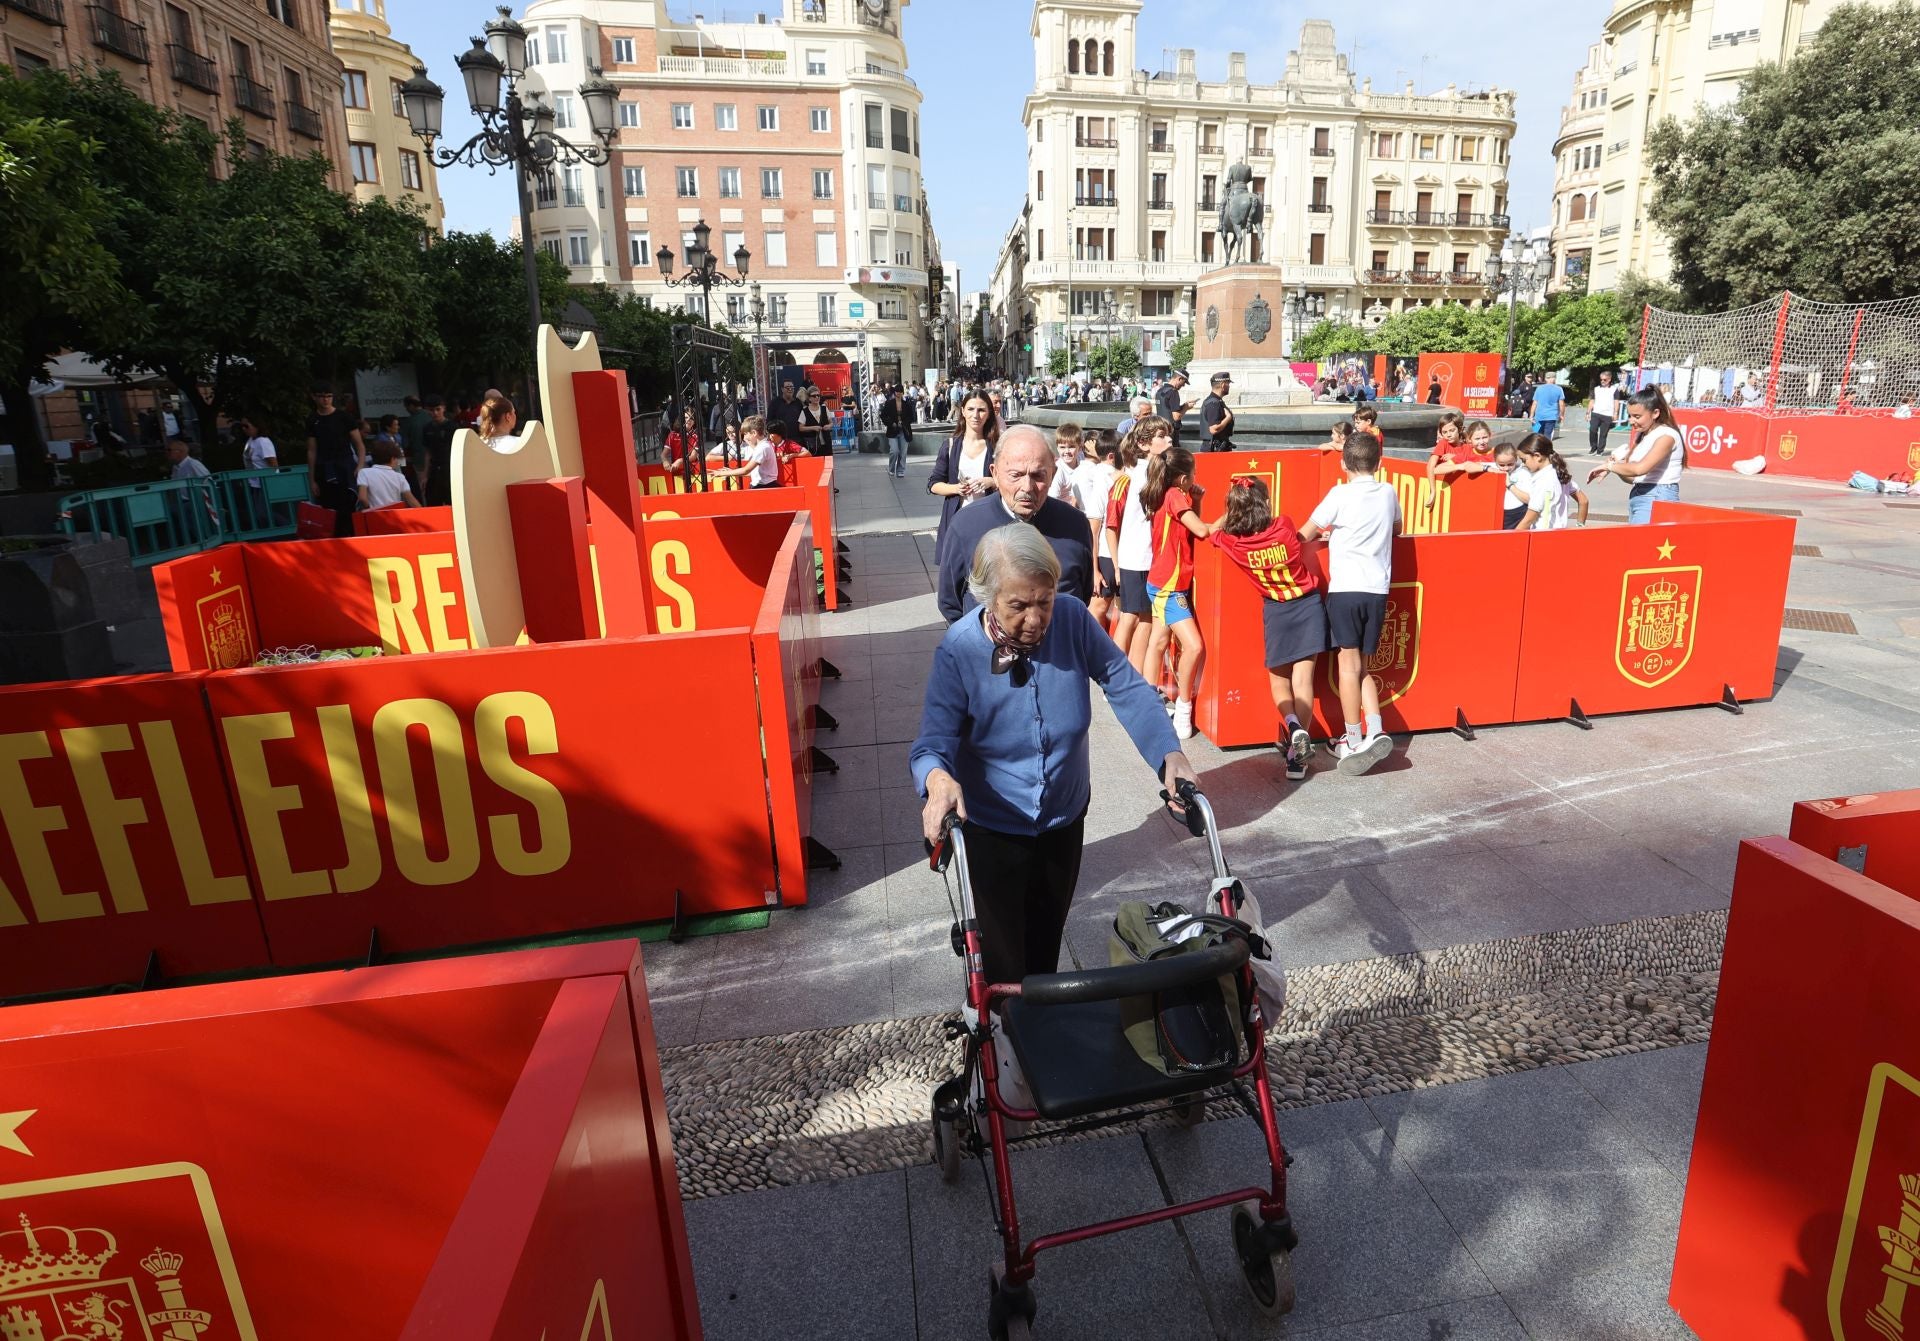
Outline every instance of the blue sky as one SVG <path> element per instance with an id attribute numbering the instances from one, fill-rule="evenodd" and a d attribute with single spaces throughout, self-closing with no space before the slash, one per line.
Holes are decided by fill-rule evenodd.
<path id="1" fill-rule="evenodd" d="M 1376 0 L 1360 9 L 1269 0 L 1147 0 L 1139 22 L 1138 64 L 1150 69 L 1172 64 L 1174 48 L 1194 47 L 1202 79 L 1224 79 L 1228 51 L 1246 51 L 1250 80 L 1276 82 L 1306 18 L 1333 17 L 1339 44 L 1357 75 L 1388 91 L 1412 78 L 1423 93 L 1456 82 L 1465 90 L 1497 86 L 1516 90 L 1519 129 L 1511 158 L 1510 206 L 1516 232 L 1547 224 L 1553 176 L 1551 145 L 1573 77 L 1609 10 L 1605 0 L 1575 0 L 1549 9 L 1532 0 L 1483 0 L 1468 11 L 1423 0 Z M 906 12 L 910 70 L 924 92 L 922 142 L 928 195 L 944 258 L 969 291 L 986 286 L 1000 241 L 1018 212 L 1026 182 L 1021 103 L 1032 84 L 1031 0 L 913 0 Z M 464 106 L 454 59 L 493 11 L 487 0 L 388 0 L 396 37 L 409 43 L 447 93 L 446 132 L 456 145 L 478 128 Z M 450 229 L 505 233 L 514 208 L 511 180 L 457 166 L 440 173 Z M 713 22 L 777 8 L 776 0 L 754 4 L 672 2 L 676 17 L 697 9 Z"/>

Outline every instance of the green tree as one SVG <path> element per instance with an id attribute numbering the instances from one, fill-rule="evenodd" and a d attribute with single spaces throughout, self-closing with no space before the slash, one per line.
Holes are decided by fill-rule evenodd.
<path id="1" fill-rule="evenodd" d="M 432 323 L 445 351 L 436 362 L 443 381 L 450 387 L 509 386 L 531 376 L 533 356 L 523 259 L 519 243 L 497 241 L 490 235 L 455 232 L 428 247 L 421 261 L 431 304 Z M 643 347 L 613 338 L 606 313 L 596 306 L 589 290 L 570 290 L 566 266 L 556 257 L 542 249 L 535 255 L 544 316 L 558 315 L 572 297 L 579 296 L 602 326 L 601 342 L 635 350 Z"/>
<path id="2" fill-rule="evenodd" d="M 1892 5 L 1844 4 L 1834 10 L 1811 43 L 1783 64 L 1757 66 L 1732 104 L 1703 110 L 1687 123 L 1665 120 L 1647 138 L 1655 188 L 1648 217 L 1668 234 L 1674 257 L 1674 282 L 1697 310 L 1719 310 L 1763 301 L 1788 288 L 1825 301 L 1864 302 L 1907 296 L 1920 263 L 1920 87 L 1912 75 L 1920 65 L 1920 11 L 1908 0 Z"/>
<path id="3" fill-rule="evenodd" d="M 1545 314 L 1528 328 L 1525 338 L 1516 342 L 1515 363 L 1532 370 L 1571 370 L 1576 387 L 1588 385 L 1601 368 L 1616 368 L 1631 360 L 1634 350 L 1627 323 L 1623 320 L 1618 303 L 1608 293 L 1561 299 L 1550 304 Z"/>
<path id="4" fill-rule="evenodd" d="M 1194 335 L 1189 331 L 1180 336 L 1169 350 L 1169 362 L 1171 369 L 1186 371 L 1191 362 L 1194 351 Z"/>
<path id="5" fill-rule="evenodd" d="M 1064 377 L 1070 372 L 1071 359 L 1069 350 L 1063 346 L 1056 346 L 1049 351 L 1047 358 L 1047 372 L 1054 377 Z"/>
<path id="6" fill-rule="evenodd" d="M 102 147 L 67 120 L 43 115 L 33 89 L 0 66 L 0 294 L 0 392 L 10 416 L 9 434 L 26 488 L 43 488 L 52 482 L 29 385 L 52 356 L 94 332 L 111 328 L 130 307 L 133 298 L 121 281 L 119 264 L 98 231 L 113 203 L 95 179 L 95 161 Z"/>
<path id="7" fill-rule="evenodd" d="M 1375 338 L 1362 328 L 1348 324 L 1338 324 L 1328 319 L 1323 319 L 1293 343 L 1292 356 L 1301 361 L 1316 360 L 1342 354 L 1367 352 L 1376 348 L 1370 341 Z"/>
<path id="8" fill-rule="evenodd" d="M 987 336 L 987 309 L 983 306 L 978 306 L 967 328 L 967 340 L 971 347 L 975 362 L 985 364 L 988 355 Z"/>
<path id="9" fill-rule="evenodd" d="M 1107 342 L 1096 343 L 1091 346 L 1086 357 L 1086 364 L 1093 376 L 1103 378 L 1129 378 L 1137 376 L 1142 365 L 1137 342 L 1121 337 Z"/>

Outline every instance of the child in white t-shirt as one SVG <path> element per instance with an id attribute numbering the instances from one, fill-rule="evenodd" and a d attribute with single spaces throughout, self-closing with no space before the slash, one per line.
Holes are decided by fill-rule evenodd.
<path id="1" fill-rule="evenodd" d="M 361 508 L 371 510 L 402 504 L 408 507 L 421 506 L 411 491 L 405 476 L 394 464 L 401 454 L 398 446 L 390 442 L 376 440 L 369 447 L 371 464 L 361 469 L 357 477 L 358 495 Z"/>
<path id="2" fill-rule="evenodd" d="M 1377 476 L 1381 455 L 1381 442 L 1369 434 L 1352 434 L 1341 453 L 1348 479 L 1330 490 L 1298 533 L 1304 543 L 1328 535 L 1330 576 L 1327 603 L 1330 642 L 1337 651 L 1337 681 L 1346 732 L 1334 749 L 1339 770 L 1348 774 L 1364 774 L 1391 753 L 1392 740 L 1382 729 L 1377 678 L 1364 673 L 1366 660 L 1376 653 L 1384 625 L 1391 582 L 1393 540 L 1403 522 L 1397 491 Z"/>
<path id="3" fill-rule="evenodd" d="M 1526 511 L 1514 530 L 1564 530 L 1570 525 L 1585 526 L 1588 510 L 1588 498 L 1572 479 L 1567 465 L 1554 448 L 1551 441 L 1542 435 L 1530 434 L 1518 444 L 1519 457 L 1529 477 L 1525 483 Z M 1572 519 L 1577 502 L 1577 522 Z"/>
<path id="4" fill-rule="evenodd" d="M 750 489 L 776 487 L 779 482 L 779 464 L 776 449 L 767 436 L 767 422 L 765 416 L 755 415 L 743 420 L 740 427 L 742 439 L 740 454 L 743 464 L 736 468 L 709 469 L 709 480 L 742 477 Z"/>

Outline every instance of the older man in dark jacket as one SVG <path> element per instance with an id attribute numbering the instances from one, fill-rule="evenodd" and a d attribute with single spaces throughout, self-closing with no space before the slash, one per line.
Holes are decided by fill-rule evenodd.
<path id="1" fill-rule="evenodd" d="M 1048 495 L 1056 464 L 1051 444 L 1037 427 L 1016 424 L 1005 431 L 997 444 L 992 471 L 998 499 L 982 499 L 956 513 L 949 525 L 936 594 L 941 614 L 952 624 L 973 603 L 966 586 L 977 542 L 988 532 L 1005 525 L 1029 524 L 1047 538 L 1061 563 L 1057 590 L 1086 602 L 1091 599 L 1093 564 L 1087 520 L 1074 505 Z"/>

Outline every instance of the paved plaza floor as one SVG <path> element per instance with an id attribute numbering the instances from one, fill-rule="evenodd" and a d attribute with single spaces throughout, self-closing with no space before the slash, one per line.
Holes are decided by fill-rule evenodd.
<path id="1" fill-rule="evenodd" d="M 1738 840 L 1785 831 L 1794 800 L 1911 785 L 1920 773 L 1920 513 L 1833 486 L 1693 471 L 1682 488 L 1687 500 L 1793 512 L 1799 519 L 1789 603 L 1773 698 L 1736 716 L 1713 708 L 1597 718 L 1591 732 L 1549 723 L 1403 738 L 1391 761 L 1366 778 L 1344 778 L 1320 760 L 1305 783 L 1286 783 L 1273 750 L 1220 751 L 1196 737 L 1189 752 L 1222 819 L 1227 857 L 1254 889 L 1293 983 L 1272 1050 L 1282 1133 L 1291 1151 L 1299 1309 L 1285 1324 L 1259 1321 L 1239 1284 L 1224 1211 L 1067 1248 L 1040 1257 L 1036 1335 L 1051 1338 L 1315 1337 L 1316 1341 L 1624 1341 L 1692 1335 L 1664 1304 Z M 978 1167 L 948 1187 L 927 1161 L 928 1093 L 955 1057 L 938 1026 L 961 1000 L 942 880 L 925 868 L 907 765 L 931 650 L 945 630 L 929 594 L 935 506 L 918 459 L 905 480 L 888 478 L 882 457 L 842 458 L 838 521 L 851 552 L 853 607 L 822 618 L 827 657 L 843 672 L 822 697 L 839 726 L 819 740 L 841 767 L 815 781 L 813 832 L 843 863 L 815 877 L 810 907 L 775 914 L 768 929 L 647 947 L 647 958 L 707 1337 L 970 1338 L 985 1336 L 985 1270 L 998 1248 Z M 1035 1146 L 1014 1159 L 1027 1234 L 1260 1180 L 1258 1128 L 1222 1110 L 1191 1131 L 1162 1123 Z M 1159 811 L 1154 779 L 1098 703 L 1086 859 L 1066 945 L 1074 963 L 1104 964 L 1107 924 L 1122 898 L 1201 891 L 1207 853 Z M 1625 513 L 1618 485 L 1596 494 L 1596 514 Z"/>

